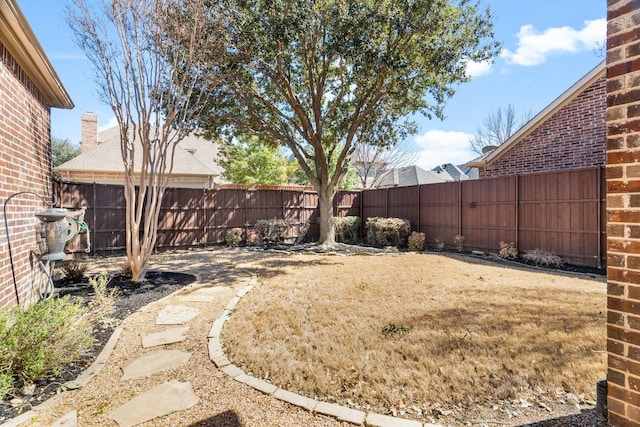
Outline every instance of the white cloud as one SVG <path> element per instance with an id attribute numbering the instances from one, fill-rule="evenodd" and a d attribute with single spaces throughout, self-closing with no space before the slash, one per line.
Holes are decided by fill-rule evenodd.
<path id="1" fill-rule="evenodd" d="M 474 135 L 462 132 L 452 131 L 430 130 L 423 134 L 416 137 L 415 142 L 418 147 L 419 156 L 416 164 L 422 168 L 428 170 L 445 163 L 462 164 L 478 156 L 470 148 L 469 141 Z"/>
<path id="2" fill-rule="evenodd" d="M 118 123 L 116 117 L 112 117 L 107 123 L 103 125 L 98 128 L 98 132 L 102 132 L 111 128 L 118 126 Z"/>
<path id="3" fill-rule="evenodd" d="M 586 50 L 593 49 L 596 44 L 604 42 L 606 35 L 606 19 L 598 19 L 585 22 L 583 28 L 579 30 L 567 26 L 547 29 L 542 32 L 537 31 L 532 25 L 523 25 L 517 35 L 518 39 L 518 46 L 515 53 L 505 48 L 500 55 L 510 63 L 526 66 L 531 66 L 544 63 L 549 55 L 561 53 L 571 53 Z"/>
<path id="4" fill-rule="evenodd" d="M 485 61 L 479 62 L 472 61 L 468 61 L 466 65 L 466 71 L 467 75 L 473 78 L 488 74 L 491 70 L 492 62 L 489 60 Z"/>

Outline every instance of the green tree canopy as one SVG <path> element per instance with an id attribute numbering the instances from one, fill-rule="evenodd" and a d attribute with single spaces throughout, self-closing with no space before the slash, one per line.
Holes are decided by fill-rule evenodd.
<path id="1" fill-rule="evenodd" d="M 81 148 L 77 145 L 70 142 L 69 139 L 63 139 L 55 137 L 52 137 L 51 142 L 52 160 L 52 164 L 54 168 L 81 154 Z"/>
<path id="2" fill-rule="evenodd" d="M 275 185 L 288 183 L 290 175 L 295 167 L 281 151 L 280 147 L 265 145 L 256 137 L 250 137 L 241 141 L 223 142 L 220 146 L 220 156 L 219 163 L 224 168 L 223 177 L 234 183 L 249 185 L 270 184 Z"/>
<path id="3" fill-rule="evenodd" d="M 198 119 L 212 138 L 223 132 L 237 136 L 256 135 L 261 141 L 287 146 L 318 193 L 320 213 L 320 242 L 328 244 L 335 242 L 332 205 L 338 186 L 346 173 L 350 155 L 359 143 L 390 146 L 418 129 L 409 118 L 414 112 L 442 118 L 445 101 L 452 96 L 456 85 L 469 79 L 465 71 L 468 61 L 487 61 L 497 54 L 500 45 L 493 40 L 490 12 L 466 0 L 237 0 L 231 9 L 234 16 L 230 29 L 233 39 L 225 54 L 217 69 L 223 77 L 221 85 L 200 88 L 211 95 L 208 109 Z"/>

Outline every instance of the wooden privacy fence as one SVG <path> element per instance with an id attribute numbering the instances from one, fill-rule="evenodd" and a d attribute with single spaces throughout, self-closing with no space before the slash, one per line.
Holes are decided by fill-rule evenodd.
<path id="1" fill-rule="evenodd" d="M 453 248 L 455 235 L 463 235 L 465 249 L 497 252 L 499 241 L 514 242 L 520 251 L 539 249 L 551 251 L 573 264 L 604 267 L 606 258 L 605 180 L 602 167 L 585 169 L 416 186 L 358 191 L 340 191 L 335 200 L 334 213 L 339 216 L 353 215 L 365 218 L 378 216 L 408 218 L 414 230 L 424 232 L 429 245 L 438 239 Z M 317 239 L 319 232 L 317 221 L 317 195 L 313 190 L 288 187 L 273 189 L 248 189 L 232 187 L 211 190 L 167 188 L 160 213 L 158 248 L 202 246 L 224 243 L 226 231 L 234 227 L 253 226 L 258 219 L 283 219 L 295 225 L 310 223 L 306 239 Z M 122 250 L 125 244 L 124 196 L 122 186 L 91 184 L 60 183 L 57 190 L 62 207 L 74 209 L 86 206 L 85 220 L 91 231 L 92 250 L 99 253 Z M 288 237 L 294 237 L 295 230 L 290 228 Z"/>

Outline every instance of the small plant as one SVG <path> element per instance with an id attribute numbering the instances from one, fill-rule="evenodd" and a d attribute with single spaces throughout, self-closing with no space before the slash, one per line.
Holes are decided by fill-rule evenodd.
<path id="1" fill-rule="evenodd" d="M 88 265 L 74 260 L 62 263 L 60 267 L 65 277 L 70 280 L 77 281 L 83 279 L 85 274 L 88 269 Z"/>
<path id="2" fill-rule="evenodd" d="M 257 220 L 255 226 L 258 231 L 263 242 L 267 244 L 279 244 L 283 242 L 288 225 L 285 221 L 277 219 L 272 219 L 268 220 Z"/>
<path id="3" fill-rule="evenodd" d="M 563 266 L 564 262 L 562 258 L 556 255 L 552 252 L 547 251 L 540 249 L 535 249 L 526 253 L 522 257 L 525 262 L 534 264 L 538 266 L 549 267 L 554 267 L 558 268 Z"/>
<path id="4" fill-rule="evenodd" d="M 67 363 L 79 359 L 84 352 L 91 348 L 93 343 L 92 332 L 93 327 L 90 316 L 87 315 L 89 309 L 79 300 L 66 296 L 62 298 L 51 298 L 26 307 L 18 306 L 8 310 L 0 310 L 0 395 L 14 387 L 19 388 L 50 375 L 60 375 L 62 367 Z"/>
<path id="5" fill-rule="evenodd" d="M 410 328 L 402 324 L 399 324 L 389 323 L 383 327 L 381 332 L 385 335 L 393 336 L 394 335 L 402 334 L 406 333 L 410 331 Z"/>
<path id="6" fill-rule="evenodd" d="M 261 235 L 260 237 L 260 232 L 255 228 L 251 227 L 247 229 L 246 236 L 246 242 L 247 246 L 257 246 L 263 243 Z"/>
<path id="7" fill-rule="evenodd" d="M 132 278 L 133 273 L 132 272 L 131 265 L 126 261 L 120 266 L 119 271 L 120 275 L 124 277 L 131 278 Z"/>
<path id="8" fill-rule="evenodd" d="M 435 249 L 439 251 L 440 251 L 444 250 L 445 246 L 445 244 L 443 240 L 437 237 L 433 239 L 435 240 L 434 241 Z"/>
<path id="9" fill-rule="evenodd" d="M 423 250 L 426 238 L 425 233 L 413 231 L 408 238 L 408 250 L 418 252 Z"/>
<path id="10" fill-rule="evenodd" d="M 361 223 L 361 218 L 357 216 L 347 216 L 345 217 L 333 217 L 333 221 L 335 228 L 336 237 L 337 237 L 339 241 L 347 243 L 353 243 L 357 242 Z"/>
<path id="11" fill-rule="evenodd" d="M 106 272 L 101 272 L 98 276 L 90 278 L 89 283 L 93 289 L 93 297 L 89 305 L 89 315 L 97 322 L 102 322 L 108 319 L 113 312 L 115 301 L 119 295 L 117 288 L 108 289 L 108 284 L 110 280 Z"/>
<path id="12" fill-rule="evenodd" d="M 465 238 L 463 235 L 456 235 L 454 238 L 454 243 L 457 247 L 458 252 L 462 252 L 463 250 Z"/>
<path id="13" fill-rule="evenodd" d="M 242 239 L 243 232 L 242 228 L 236 227 L 234 227 L 226 232 L 226 234 L 225 238 L 226 242 L 229 247 L 238 247 Z"/>
<path id="14" fill-rule="evenodd" d="M 501 258 L 508 259 L 518 259 L 518 250 L 513 242 L 507 242 L 499 241 L 499 250 L 498 254 Z"/>
<path id="15" fill-rule="evenodd" d="M 367 243 L 374 246 L 394 246 L 398 247 L 405 244 L 408 236 L 411 230 L 410 222 L 406 219 L 396 218 L 391 218 L 373 217 L 366 220 L 367 238 Z"/>

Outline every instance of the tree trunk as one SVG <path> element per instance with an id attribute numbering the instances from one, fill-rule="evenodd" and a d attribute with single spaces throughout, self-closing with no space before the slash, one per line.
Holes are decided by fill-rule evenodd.
<path id="1" fill-rule="evenodd" d="M 318 191 L 319 222 L 320 232 L 319 243 L 324 246 L 334 246 L 336 242 L 335 237 L 335 228 L 333 222 L 333 204 L 335 193 L 335 191 L 325 186 Z"/>

